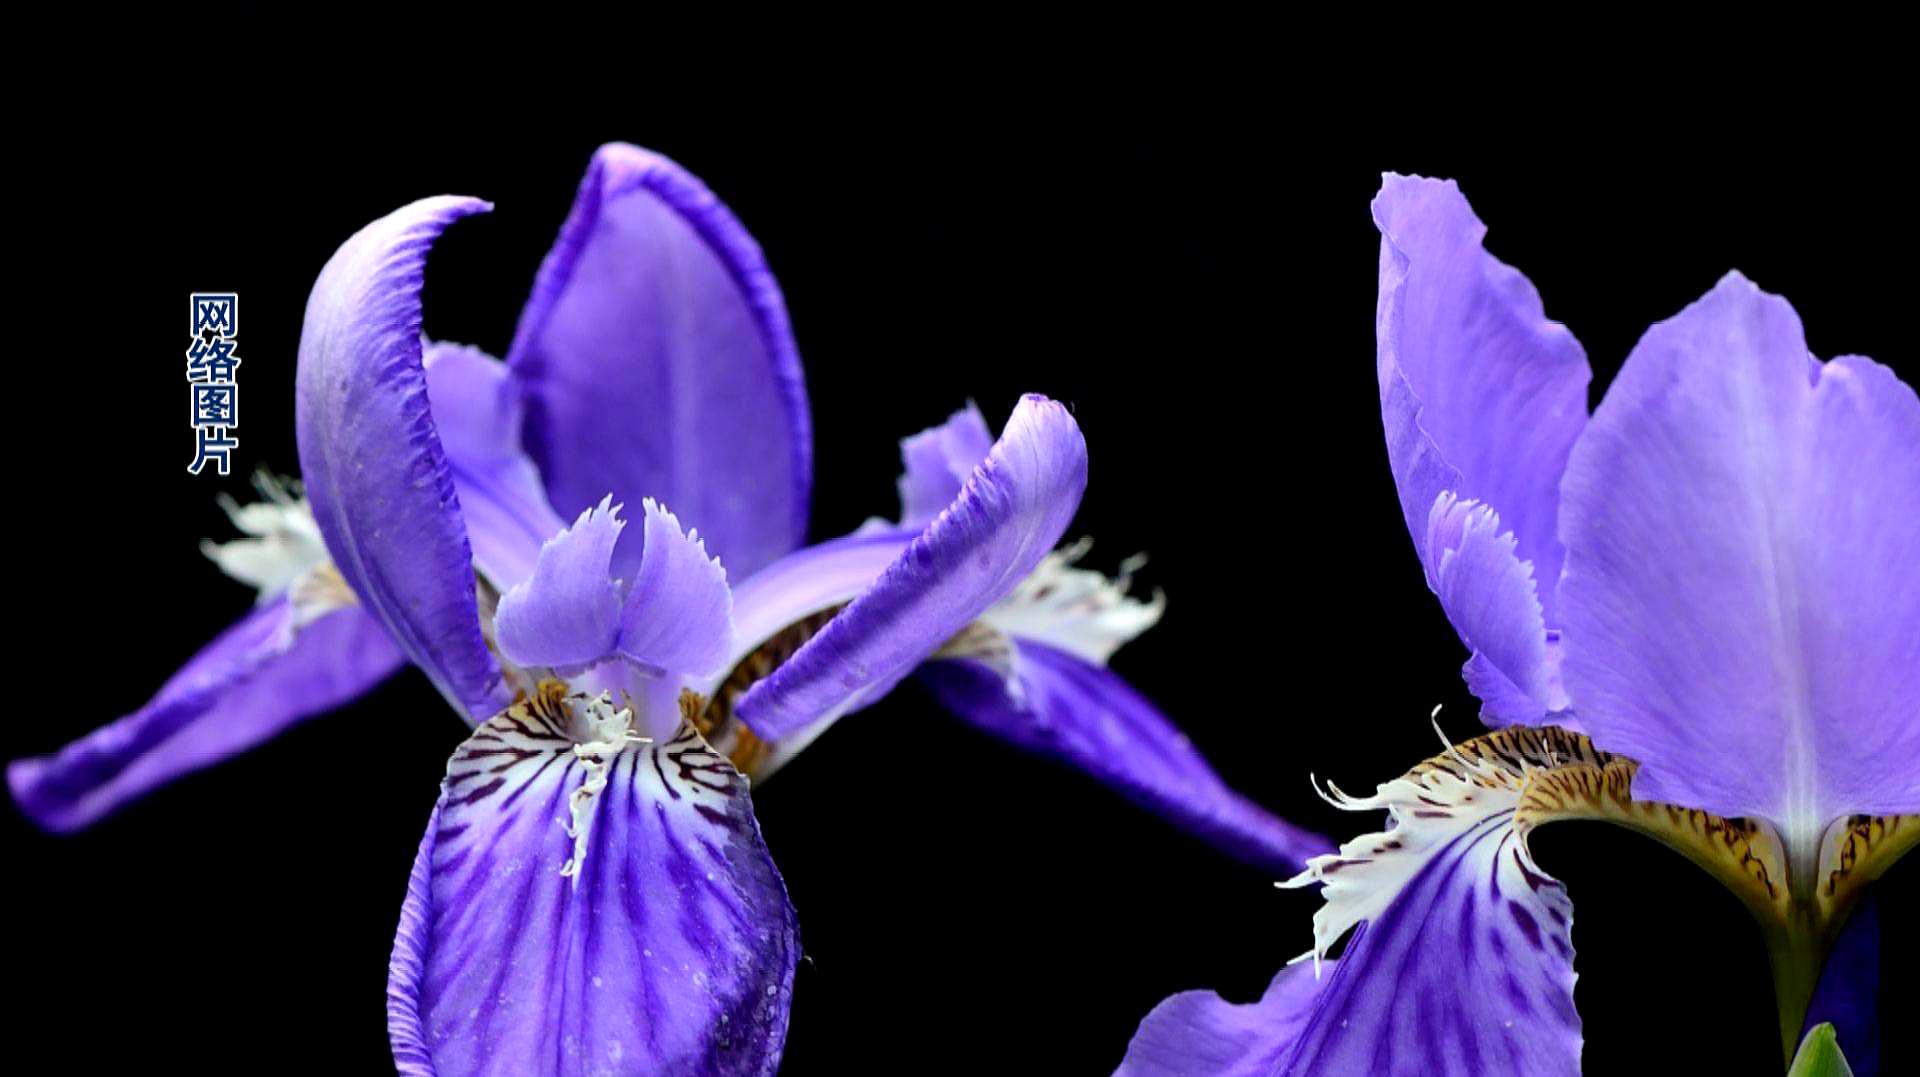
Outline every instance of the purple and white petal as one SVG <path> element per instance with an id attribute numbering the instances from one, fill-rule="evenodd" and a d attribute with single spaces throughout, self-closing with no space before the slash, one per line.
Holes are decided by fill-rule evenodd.
<path id="1" fill-rule="evenodd" d="M 495 635 L 504 656 L 519 666 L 578 670 L 612 656 L 619 640 L 622 594 L 609 572 L 614 550 L 625 524 L 609 497 L 581 514 L 572 526 L 542 545 L 532 577 L 501 596 L 495 618 Z"/>
<path id="2" fill-rule="evenodd" d="M 618 653 L 623 657 L 645 668 L 697 676 L 721 669 L 732 647 L 732 597 L 721 564 L 709 556 L 698 532 L 684 532 L 675 516 L 650 498 L 643 503 L 644 550 L 619 617 Z"/>
<path id="3" fill-rule="evenodd" d="M 1483 250 L 1484 228 L 1454 183 L 1388 175 L 1372 209 L 1382 240 L 1377 327 L 1377 362 L 1384 431 L 1405 521 L 1432 586 L 1473 655 L 1466 673 L 1492 724 L 1538 721 L 1566 704 L 1553 684 L 1545 632 L 1557 625 L 1554 592 L 1564 554 L 1555 534 L 1559 480 L 1571 447 L 1585 425 L 1589 371 L 1582 347 L 1563 326 L 1546 319 L 1537 293 L 1524 277 Z M 1444 592 L 1435 568 L 1450 553 L 1432 542 L 1430 517 L 1469 500 L 1485 506 L 1513 533 L 1504 553 L 1483 542 L 1478 555 L 1459 561 Z"/>
<path id="4" fill-rule="evenodd" d="M 963 485 L 992 448 L 993 437 L 976 405 L 970 402 L 941 424 L 901 440 L 903 472 L 898 482 L 901 504 L 900 527 L 918 530 L 927 526 L 957 498 Z"/>
<path id="5" fill-rule="evenodd" d="M 1293 826 L 1228 788 L 1178 729 L 1156 707 L 1108 669 L 1040 642 L 1012 639 L 1011 678 L 995 665 L 975 659 L 940 660 L 924 665 L 920 675 L 948 708 L 976 727 L 1025 748 L 1059 759 L 1097 778 L 1133 802 L 1244 861 L 1267 870 L 1290 873 L 1331 848 L 1326 839 Z"/>
<path id="6" fill-rule="evenodd" d="M 1571 904 L 1562 886 L 1537 868 L 1514 821 L 1530 773 L 1581 760 L 1573 753 L 1592 751 L 1550 729 L 1542 739 L 1511 738 L 1487 750 L 1464 746 L 1430 760 L 1363 799 L 1336 794 L 1336 805 L 1352 810 L 1388 810 L 1388 829 L 1352 840 L 1283 886 L 1321 883 L 1326 902 L 1314 919 L 1316 962 L 1350 929 L 1358 929 L 1326 983 L 1282 1070 L 1286 1074 L 1359 1073 L 1387 1075 L 1578 1074 L 1582 1037 L 1572 994 Z"/>
<path id="7" fill-rule="evenodd" d="M 387 1014 L 396 1063 L 403 1073 L 440 1075 L 641 1073 L 772 1074 L 780 1061 L 799 946 L 792 909 L 752 814 L 744 779 L 688 729 L 667 743 L 583 739 L 616 732 L 617 720 L 569 717 L 566 707 L 606 707 L 605 699 L 561 701 L 544 693 L 483 725 L 455 755 L 413 872 L 390 967 Z"/>
<path id="8" fill-rule="evenodd" d="M 811 480 L 811 428 L 803 377 L 780 291 L 756 244 L 733 214 L 697 179 L 664 157 L 630 145 L 608 144 L 595 154 L 570 216 L 540 272 L 516 334 L 508 362 L 528 391 L 526 442 L 558 511 L 577 514 L 609 493 L 630 506 L 649 496 L 671 506 L 707 538 L 709 549 L 741 578 L 798 546 L 805 533 Z M 616 575 L 630 579 L 641 555 L 637 534 L 619 552 Z"/>
<path id="9" fill-rule="evenodd" d="M 476 569 L 502 594 L 531 576 L 543 543 L 566 528 L 566 522 L 550 508 L 538 471 L 520 445 L 524 408 L 519 387 L 503 363 L 469 346 L 439 342 L 426 345 L 423 361 L 434 423 L 449 462 Z"/>
<path id="10" fill-rule="evenodd" d="M 1001 436 L 950 507 L 924 531 L 884 573 L 790 659 L 741 698 L 738 713 L 763 739 L 778 739 L 875 699 L 1008 593 L 1037 566 L 1058 541 L 1077 508 L 1086 483 L 1086 449 L 1080 432 L 1064 405 L 1030 394 L 1017 406 Z"/>
<path id="11" fill-rule="evenodd" d="M 1163 1000 L 1141 1023 L 1114 1077 L 1275 1077 L 1310 1017 L 1325 977 L 1317 979 L 1311 966 L 1296 964 L 1281 969 L 1258 1001 L 1242 1004 L 1230 1003 L 1214 992 L 1201 990 L 1183 992 Z"/>
<path id="12" fill-rule="evenodd" d="M 1587 729 L 1600 745 L 1640 760 L 1633 795 L 1774 822 L 1797 859 L 1813 851 L 1828 824 L 1844 815 L 1920 812 L 1920 613 L 1920 398 L 1887 369 L 1861 357 L 1812 364 L 1798 319 L 1788 304 L 1734 273 L 1672 320 L 1654 326 L 1636 347 L 1573 454 L 1564 484 L 1561 529 L 1569 550 L 1559 601 L 1566 629 L 1564 680 Z"/>
<path id="13" fill-rule="evenodd" d="M 283 596 L 256 607 L 190 659 L 143 708 L 82 738 L 53 755 L 14 761 L 7 768 L 8 785 L 24 813 L 47 830 L 70 831 L 84 827 L 171 779 L 219 761 L 266 741 L 290 726 L 352 700 L 401 667 L 405 661 L 378 622 L 357 607 L 337 608 L 301 625 L 292 600 Z"/>
<path id="14" fill-rule="evenodd" d="M 422 361 L 420 293 L 426 253 L 434 239 L 454 220 L 490 208 L 470 198 L 440 197 L 415 202 L 369 225 L 343 244 L 322 270 L 310 296 L 300 343 L 296 384 L 296 424 L 303 479 L 316 521 L 338 570 L 367 608 L 456 708 L 475 718 L 494 713 L 504 701 L 500 672 L 481 635 L 471 554 L 452 471 L 434 425 Z"/>

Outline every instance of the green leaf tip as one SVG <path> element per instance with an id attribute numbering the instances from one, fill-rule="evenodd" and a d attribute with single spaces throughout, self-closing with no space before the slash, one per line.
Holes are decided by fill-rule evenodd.
<path id="1" fill-rule="evenodd" d="M 1838 1045 L 1834 1027 L 1829 1023 L 1822 1023 L 1811 1029 L 1801 1043 L 1788 1072 L 1788 1077 L 1852 1077 L 1853 1073 Z"/>

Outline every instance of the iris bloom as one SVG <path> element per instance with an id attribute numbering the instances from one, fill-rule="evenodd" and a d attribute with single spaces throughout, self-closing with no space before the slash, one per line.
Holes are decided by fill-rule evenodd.
<path id="1" fill-rule="evenodd" d="M 12 764 L 8 780 L 25 811 L 51 829 L 79 828 L 174 775 L 230 755 L 359 694 L 410 661 L 476 730 L 454 754 L 415 864 L 392 959 L 388 1016 L 397 1063 L 408 1073 L 769 1072 L 779 1060 L 798 945 L 792 910 L 751 811 L 747 779 L 768 776 L 836 718 L 875 700 L 924 663 L 937 694 L 974 725 L 1082 767 L 1134 799 L 1253 863 L 1295 869 L 1328 847 L 1228 791 L 1163 716 L 1105 667 L 1111 652 L 1157 620 L 1161 609 L 1055 551 L 1085 488 L 1086 445 L 1066 408 L 1037 395 L 1022 400 L 996 440 L 973 407 L 903 443 L 902 518 L 801 550 L 811 478 L 810 423 L 799 362 L 778 288 L 741 224 L 695 179 L 658 155 L 614 144 L 598 152 L 502 363 L 468 347 L 422 342 L 420 292 L 427 248 L 450 223 L 490 207 L 454 196 L 416 202 L 362 229 L 324 267 L 309 301 L 299 354 L 297 419 L 305 498 L 268 483 L 264 502 L 231 511 L 246 538 L 208 550 L 223 569 L 260 589 L 256 608 L 192 660 L 146 707 L 51 757 Z"/>
<path id="2" fill-rule="evenodd" d="M 1567 894 L 1528 854 L 1529 830 L 1553 819 L 1602 817 L 1676 847 L 1734 889 L 1760 922 L 1774 962 L 1784 1045 L 1791 1054 L 1819 968 L 1861 890 L 1920 833 L 1920 738 L 1920 400 L 1886 368 L 1864 358 L 1814 359 L 1792 308 L 1735 273 L 1644 337 L 1591 417 L 1585 354 L 1565 328 L 1546 319 L 1532 285 L 1482 250 L 1483 227 L 1453 184 L 1389 176 L 1373 207 L 1382 242 L 1377 353 L 1383 422 L 1400 503 L 1428 582 L 1471 655 L 1462 672 L 1493 732 L 1437 755 L 1365 798 L 1334 794 L 1340 807 L 1389 812 L 1388 829 L 1352 840 L 1285 885 L 1321 884 L 1325 903 L 1314 918 L 1314 961 L 1283 969 L 1260 1002 L 1236 1007 L 1205 991 L 1170 997 L 1143 1022 L 1121 1071 L 1130 1074 L 1575 1074 L 1581 1053 Z M 1352 928 L 1353 936 L 1329 970 L 1320 959 Z"/>

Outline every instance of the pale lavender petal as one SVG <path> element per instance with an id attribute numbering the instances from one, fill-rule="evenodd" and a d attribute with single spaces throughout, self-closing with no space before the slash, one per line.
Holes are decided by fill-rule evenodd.
<path id="1" fill-rule="evenodd" d="M 1462 830 L 1431 856 L 1382 913 L 1356 931 L 1328 978 L 1281 1074 L 1294 1075 L 1362 1073 L 1391 1077 L 1476 1077 L 1483 1074 L 1578 1075 L 1582 1038 L 1572 993 L 1571 904 L 1562 886 L 1525 863 L 1504 812 Z"/>
<path id="2" fill-rule="evenodd" d="M 1212 991 L 1199 990 L 1183 992 L 1163 1000 L 1141 1023 L 1114 1077 L 1274 1077 L 1311 1014 L 1324 979 L 1316 979 L 1312 966 L 1302 964 L 1285 967 L 1274 977 L 1262 998 L 1247 1004 L 1231 1004 Z"/>
<path id="3" fill-rule="evenodd" d="M 1470 564 L 1496 577 L 1484 583 L 1457 579 L 1454 588 L 1512 600 L 1512 608 L 1481 603 L 1447 605 L 1448 616 L 1475 653 L 1469 680 L 1475 690 L 1546 684 L 1545 642 L 1513 637 L 1518 621 L 1541 621 L 1540 634 L 1558 624 L 1554 595 L 1564 553 L 1555 533 L 1559 483 L 1571 446 L 1585 425 L 1589 371 L 1582 347 L 1563 326 L 1546 319 L 1538 294 L 1524 277 L 1483 250 L 1484 228 L 1454 183 L 1388 175 L 1372 207 L 1382 238 L 1377 318 L 1377 365 L 1385 436 L 1405 521 L 1436 591 L 1434 567 L 1443 554 L 1427 543 L 1429 518 L 1444 495 L 1487 505 L 1515 536 L 1511 554 L 1474 558 Z M 1487 700 L 1494 722 L 1536 721 L 1565 703 L 1549 695 L 1526 694 Z M 1523 593 L 1510 584 L 1528 572 L 1540 585 Z"/>
<path id="4" fill-rule="evenodd" d="M 1113 672 L 1036 641 L 1014 640 L 1012 658 L 1013 681 L 983 661 L 968 659 L 933 661 L 922 668 L 921 676 L 950 709 L 976 727 L 1085 771 L 1135 803 L 1254 866 L 1284 874 L 1299 872 L 1307 858 L 1333 851 L 1328 840 L 1287 823 L 1227 787 L 1183 735 L 1158 709 Z"/>
<path id="5" fill-rule="evenodd" d="M 570 740 L 519 706 L 483 726 L 455 755 L 413 871 L 390 966 L 387 1016 L 396 1062 L 403 1073 L 425 1075 L 663 1073 L 767 1075 L 776 1070 L 782 1049 L 799 946 L 794 915 L 753 816 L 744 779 L 688 729 L 666 744 L 629 744 L 609 761 L 605 786 L 594 799 L 578 878 L 560 874 L 577 849 L 566 829 L 570 800 L 587 776 Z"/>
<path id="6" fill-rule="evenodd" d="M 423 359 L 434 422 L 450 465 L 476 568 L 501 593 L 531 577 L 542 544 L 565 529 L 567 523 L 550 509 L 538 472 L 520 445 L 523 410 L 520 386 L 510 378 L 506 366 L 475 348 L 442 342 L 427 345 Z"/>
<path id="7" fill-rule="evenodd" d="M 903 473 L 898 482 L 901 502 L 900 525 L 904 528 L 923 529 L 958 497 L 962 486 L 991 450 L 994 439 L 979 409 L 971 402 L 942 424 L 901 440 Z"/>
<path id="8" fill-rule="evenodd" d="M 299 350 L 296 384 L 296 424 L 303 479 L 318 526 L 337 567 L 361 600 L 450 702 L 474 718 L 494 713 L 504 698 L 499 670 L 481 635 L 470 549 L 452 472 L 433 422 L 422 361 L 420 292 L 427 249 L 450 222 L 490 207 L 472 198 L 439 197 L 413 203 L 367 226 L 344 244 L 321 271 L 309 299 Z"/>
<path id="9" fill-rule="evenodd" d="M 619 617 L 618 653 L 629 660 L 652 669 L 690 675 L 708 674 L 723 666 L 732 647 L 732 599 L 723 567 L 708 554 L 698 532 L 684 532 L 674 515 L 650 499 L 643 503 L 644 551 Z"/>
<path id="10" fill-rule="evenodd" d="M 626 525 L 606 498 L 600 504 L 580 514 L 574 525 L 542 545 L 532 577 L 501 597 L 496 613 L 495 634 L 503 654 L 515 664 L 529 667 L 582 668 L 612 656 L 620 634 L 621 593 L 608 572 L 616 543 Z"/>
<path id="11" fill-rule="evenodd" d="M 251 748 L 304 719 L 321 714 L 360 695 L 405 663 L 378 623 L 356 607 L 332 611 L 295 630 L 288 600 L 280 598 L 254 609 L 195 655 L 139 710 L 80 739 L 54 755 L 14 761 L 7 768 L 8 785 L 23 811 L 43 827 L 64 832 L 84 827 L 169 780 Z"/>
<path id="12" fill-rule="evenodd" d="M 884 692 L 1021 581 L 1057 543 L 1077 508 L 1086 483 L 1086 449 L 1080 432 L 1064 405 L 1030 394 L 1017 406 L 998 442 L 967 482 L 956 501 L 866 590 L 791 658 L 742 697 L 737 714 L 764 739 L 778 739 Z"/>
<path id="13" fill-rule="evenodd" d="M 1830 821 L 1848 815 L 1920 812 L 1920 807 L 1920 581 L 1920 398 L 1885 368 L 1859 357 L 1811 365 L 1799 321 L 1788 304 L 1734 273 L 1672 320 L 1654 326 L 1635 349 L 1573 454 L 1565 482 L 1561 530 L 1569 550 L 1560 596 L 1566 631 L 1564 677 L 1577 709 L 1597 744 L 1640 760 L 1634 796 L 1773 821 L 1793 848 L 1810 850 Z"/>
<path id="14" fill-rule="evenodd" d="M 666 504 L 707 537 L 709 549 L 740 578 L 796 547 L 804 536 L 811 479 L 811 431 L 802 371 L 779 290 L 759 248 L 735 217 L 700 181 L 664 157 L 630 145 L 610 144 L 597 151 L 573 207 L 522 316 L 508 362 L 528 389 L 527 443 L 557 510 L 571 515 L 609 494 L 630 506 L 649 496 Z M 617 575 L 629 577 L 641 556 L 637 534 L 619 551 Z"/>

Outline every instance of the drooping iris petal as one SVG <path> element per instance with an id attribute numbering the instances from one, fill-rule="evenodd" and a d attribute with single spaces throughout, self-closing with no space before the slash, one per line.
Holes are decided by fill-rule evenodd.
<path id="1" fill-rule="evenodd" d="M 441 342 L 427 345 L 423 360 L 434 423 L 449 462 L 476 568 L 502 593 L 531 576 L 542 544 L 565 529 L 566 523 L 550 507 L 537 470 L 520 445 L 523 405 L 519 386 L 511 379 L 504 364 L 471 347 Z"/>
<path id="2" fill-rule="evenodd" d="M 1497 514 L 1517 540 L 1511 553 L 1473 558 L 1469 564 L 1495 577 L 1484 584 L 1456 579 L 1452 590 L 1505 595 L 1530 563 L 1537 593 L 1510 609 L 1477 603 L 1446 605 L 1448 615 L 1475 656 L 1474 686 L 1552 684 L 1543 644 L 1516 645 L 1510 636 L 1517 620 L 1541 620 L 1541 632 L 1558 624 L 1554 592 L 1564 554 L 1555 535 L 1559 480 L 1570 448 L 1585 425 L 1589 371 L 1582 348 L 1564 327 L 1546 319 L 1537 293 L 1523 275 L 1487 254 L 1482 243 L 1486 230 L 1453 183 L 1388 175 L 1372 209 L 1383 238 L 1377 317 L 1377 363 L 1385 437 L 1405 520 L 1436 592 L 1435 566 L 1444 554 L 1428 545 L 1428 520 L 1442 494 L 1483 504 Z M 1564 704 L 1563 699 L 1539 695 L 1521 698 L 1503 696 L 1489 717 L 1501 722 L 1535 720 Z"/>
<path id="3" fill-rule="evenodd" d="M 1394 1077 L 1470 1077 L 1490 1073 L 1578 1075 L 1582 1037 L 1572 995 L 1571 904 L 1562 886 L 1516 858 L 1510 834 L 1493 821 L 1484 821 L 1443 845 L 1389 906 L 1355 935 L 1329 976 L 1285 1074 L 1363 1073 Z"/>
<path id="4" fill-rule="evenodd" d="M 811 479 L 811 430 L 802 372 L 779 289 L 756 244 L 735 217 L 700 181 L 664 157 L 628 145 L 610 144 L 596 152 L 569 218 L 544 265 L 520 322 L 508 362 L 528 392 L 527 446 L 539 466 L 554 507 L 564 514 L 579 513 L 609 493 L 630 506 L 649 496 L 668 505 L 706 537 L 709 549 L 738 578 L 796 547 L 804 536 Z M 641 555 L 636 534 L 618 555 L 616 576 L 630 577 Z"/>
<path id="5" fill-rule="evenodd" d="M 1734 274 L 1672 320 L 1654 326 L 1636 347 L 1575 450 L 1566 475 L 1561 529 L 1569 550 L 1560 599 L 1566 633 L 1564 677 L 1588 731 L 1605 747 L 1641 760 L 1633 795 L 1773 821 L 1800 855 L 1814 848 L 1828 823 L 1849 813 L 1888 814 L 1920 811 L 1920 603 L 1920 401 L 1886 368 L 1859 357 L 1812 364 L 1799 322 L 1789 305 Z"/>
<path id="6" fill-rule="evenodd" d="M 319 274 L 308 302 L 299 350 L 296 395 L 297 434 L 303 479 L 316 521 L 339 571 L 369 610 L 452 704 L 475 718 L 496 712 L 504 701 L 498 666 L 484 644 L 478 615 L 471 553 L 449 463 L 433 422 L 422 359 L 420 292 L 426 254 L 433 240 L 454 220 L 490 207 L 469 198 L 439 197 L 413 203 L 367 226 L 343 244 Z"/>
<path id="7" fill-rule="evenodd" d="M 1043 643 L 1013 639 L 1012 680 L 989 664 L 973 659 L 936 660 L 923 667 L 921 676 L 949 708 L 973 725 L 1020 746 L 1062 760 L 1100 779 L 1125 797 L 1249 863 L 1278 872 L 1297 872 L 1308 858 L 1331 850 L 1327 840 L 1288 824 L 1228 788 L 1182 734 L 1160 711 L 1111 671 Z"/>
<path id="8" fill-rule="evenodd" d="M 999 440 L 970 478 L 952 506 L 924 531 L 880 577 L 786 663 L 750 690 L 740 702 L 738 713 L 762 738 L 777 739 L 882 693 L 1015 586 L 1034 569 L 1058 541 L 1077 508 L 1086 483 L 1086 449 L 1079 429 L 1063 405 L 1031 394 L 1018 404 Z"/>
<path id="9" fill-rule="evenodd" d="M 1309 1017 L 1326 974 L 1336 962 L 1324 964 L 1320 980 L 1310 965 L 1284 967 L 1273 979 L 1260 1000 L 1245 1004 L 1231 1004 L 1212 991 L 1185 991 L 1163 1000 L 1141 1023 L 1114 1077 L 1276 1077 Z"/>
<path id="10" fill-rule="evenodd" d="M 1516 816 L 1536 774 L 1562 767 L 1598 772 L 1610 759 L 1580 738 L 1551 729 L 1498 732 L 1447 750 L 1362 799 L 1337 794 L 1336 804 L 1351 811 L 1388 810 L 1391 819 L 1385 831 L 1356 837 L 1284 885 L 1321 884 L 1326 903 L 1314 916 L 1315 953 L 1322 956 L 1349 929 L 1358 927 L 1318 998 L 1282 1073 L 1361 1073 L 1386 1075 L 1577 1074 L 1582 1040 L 1572 994 L 1571 904 L 1562 886 L 1534 865 Z"/>
<path id="11" fill-rule="evenodd" d="M 917 530 L 925 527 L 957 498 L 962 486 L 991 449 L 994 439 L 977 407 L 972 402 L 952 415 L 945 423 L 901 440 L 903 472 L 898 482 L 901 502 L 900 526 Z"/>
<path id="12" fill-rule="evenodd" d="M 495 634 L 504 655 L 517 665 L 579 669 L 611 656 L 619 640 L 622 595 L 609 573 L 611 557 L 626 522 L 619 519 L 610 497 L 581 514 L 572 526 L 543 545 L 532 577 L 501 597 L 496 613 Z"/>
<path id="13" fill-rule="evenodd" d="M 65 831 L 84 827 L 169 780 L 255 746 L 296 723 L 353 699 L 399 668 L 405 662 L 379 623 L 355 606 L 329 612 L 296 629 L 291 602 L 285 596 L 255 608 L 190 659 L 144 707 L 49 756 L 15 761 L 7 769 L 8 783 L 22 810 L 44 828 Z"/>
<path id="14" fill-rule="evenodd" d="M 598 779 L 558 723 L 523 704 L 484 724 L 455 755 L 414 868 L 390 967 L 388 1028 L 401 1072 L 438 1075 L 647 1073 L 772 1074 L 779 1062 L 799 948 L 794 916 L 753 817 L 745 780 L 687 729 L 667 743 L 621 745 L 610 754 Z M 566 830 L 581 790 L 601 778 L 605 784 L 589 797 L 583 843 Z"/>

